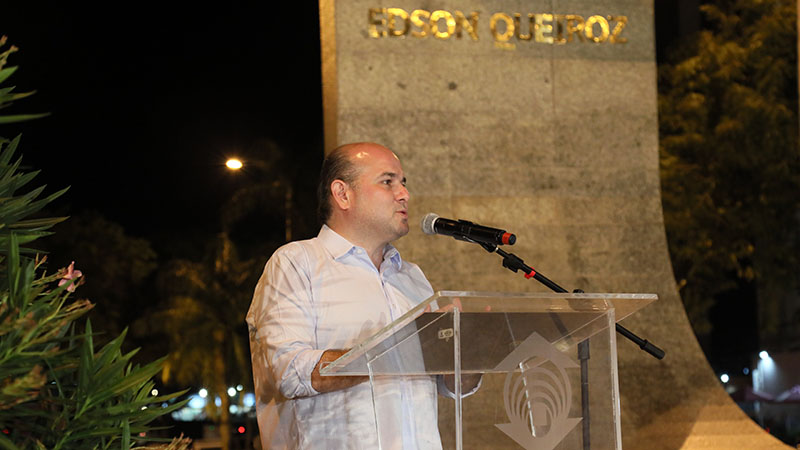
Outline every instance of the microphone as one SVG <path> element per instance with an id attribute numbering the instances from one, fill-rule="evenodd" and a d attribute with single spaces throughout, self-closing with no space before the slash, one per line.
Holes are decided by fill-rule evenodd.
<path id="1" fill-rule="evenodd" d="M 423 217 L 421 224 L 422 230 L 425 234 L 440 234 L 454 237 L 456 239 L 471 242 L 483 243 L 495 245 L 513 245 L 516 240 L 516 236 L 504 230 L 482 226 L 463 220 L 456 221 L 439 217 L 436 213 L 429 213 Z"/>

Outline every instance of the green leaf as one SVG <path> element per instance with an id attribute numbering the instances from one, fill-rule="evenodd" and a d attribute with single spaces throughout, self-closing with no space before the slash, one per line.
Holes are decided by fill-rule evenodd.
<path id="1" fill-rule="evenodd" d="M 122 420 L 122 437 L 121 446 L 122 450 L 129 450 L 131 443 L 131 438 L 130 425 L 128 420 Z"/>
<path id="2" fill-rule="evenodd" d="M 125 375 L 123 379 L 95 394 L 96 401 L 103 401 L 113 396 L 123 394 L 138 387 L 159 372 L 164 362 L 165 358 L 161 358 L 143 367 L 134 369 L 129 373 Z"/>
<path id="3" fill-rule="evenodd" d="M 27 228 L 36 231 L 40 229 L 48 228 L 52 226 L 62 222 L 68 219 L 70 217 L 52 217 L 50 218 L 32 219 L 26 220 L 22 220 L 15 223 L 9 225 L 9 228 Z"/>
<path id="4" fill-rule="evenodd" d="M 7 274 L 8 278 L 9 298 L 10 304 L 13 308 L 18 306 L 17 295 L 19 276 L 19 247 L 15 233 L 12 232 L 9 237 L 8 248 Z"/>
<path id="5" fill-rule="evenodd" d="M 95 357 L 96 365 L 99 367 L 106 367 L 112 362 L 114 358 L 119 356 L 122 343 L 127 334 L 127 327 L 116 338 L 108 343 L 99 351 Z M 129 358 L 123 358 L 126 362 Z"/>
<path id="6" fill-rule="evenodd" d="M 11 76 L 18 68 L 18 66 L 11 66 L 0 70 L 0 83 L 1 83 Z"/>
<path id="7" fill-rule="evenodd" d="M 4 449 L 11 450 L 19 450 L 19 446 L 18 448 L 12 441 L 1 434 L 0 435 L 0 447 Z"/>
<path id="8" fill-rule="evenodd" d="M 93 363 L 93 343 L 91 321 L 87 318 L 86 325 L 86 332 L 80 354 L 80 365 L 78 373 L 78 382 L 76 396 L 76 400 L 81 404 L 75 414 L 74 419 L 78 419 L 85 411 L 89 405 L 90 399 L 86 394 L 89 388 L 90 376 L 94 370 Z"/>
<path id="9" fill-rule="evenodd" d="M 31 120 L 46 117 L 50 115 L 49 113 L 40 113 L 38 114 L 24 114 L 4 116 L 0 116 L 0 124 L 5 124 L 18 122 Z"/>
<path id="10" fill-rule="evenodd" d="M 12 158 L 21 139 L 21 135 L 17 135 L 13 140 L 9 142 L 7 146 L 0 152 L 0 169 L 7 166 Z"/>

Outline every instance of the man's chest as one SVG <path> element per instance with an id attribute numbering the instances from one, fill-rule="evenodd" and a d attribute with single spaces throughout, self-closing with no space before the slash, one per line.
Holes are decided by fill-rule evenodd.
<path id="1" fill-rule="evenodd" d="M 421 299 L 397 286 L 402 278 L 382 275 L 368 268 L 337 265 L 320 270 L 313 287 L 313 293 L 317 342 L 327 348 L 347 348 L 370 336 L 415 306 Z"/>

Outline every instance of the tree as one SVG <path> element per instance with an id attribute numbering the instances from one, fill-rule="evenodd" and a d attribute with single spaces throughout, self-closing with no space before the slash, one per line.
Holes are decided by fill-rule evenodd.
<path id="1" fill-rule="evenodd" d="M 317 166 L 305 158 L 299 158 L 287 147 L 281 146 L 269 139 L 258 139 L 247 149 L 241 173 L 232 174 L 240 179 L 239 186 L 221 209 L 221 227 L 241 251 L 243 258 L 260 258 L 264 263 L 278 246 L 296 239 L 309 237 L 318 231 L 315 215 L 315 176 L 308 176 L 310 167 L 316 176 Z"/>
<path id="2" fill-rule="evenodd" d="M 222 208 L 220 218 L 221 231 L 207 248 L 203 261 L 174 260 L 161 270 L 158 279 L 159 295 L 166 299 L 167 306 L 139 325 L 168 330 L 167 337 L 171 350 L 162 378 L 167 383 L 171 378 L 180 383 L 192 383 L 207 386 L 211 400 L 218 396 L 222 402 L 218 409 L 213 402 L 208 402 L 209 416 L 218 421 L 224 448 L 228 449 L 230 430 L 228 387 L 237 384 L 252 385 L 248 337 L 245 319 L 256 283 L 266 261 L 275 249 L 291 239 L 308 236 L 313 225 L 313 192 L 306 183 L 299 183 L 301 167 L 309 162 L 288 158 L 288 151 L 266 138 L 254 143 L 245 155 L 243 173 L 231 174 L 239 178 L 239 186 Z"/>
<path id="3" fill-rule="evenodd" d="M 130 362 L 136 351 L 123 353 L 120 349 L 125 336 L 125 331 L 99 350 L 95 347 L 91 325 L 87 320 L 83 333 L 74 324 L 92 308 L 89 300 L 72 300 L 72 293 L 83 280 L 81 273 L 71 267 L 48 275 L 43 267 L 44 261 L 28 245 L 49 233 L 49 229 L 64 218 L 33 217 L 48 204 L 60 196 L 66 189 L 41 197 L 45 187 L 27 188 L 38 173 L 20 171 L 21 157 L 14 157 L 20 141 L 19 136 L 12 140 L 0 138 L 0 431 L 0 446 L 7 449 L 28 448 L 129 448 L 151 429 L 149 422 L 182 406 L 182 401 L 162 408 L 181 393 L 152 397 L 152 377 L 160 370 L 162 361 L 155 361 L 140 367 Z M 16 67 L 4 67 L 8 57 L 16 49 L 12 47 L 0 54 L 0 84 L 15 72 Z M 13 93 L 14 87 L 0 88 L 0 108 L 28 95 Z M 0 124 L 29 119 L 37 115 L 0 115 Z M 171 443 L 171 448 L 184 448 L 189 444 L 184 439 Z M 0 41 L 0 48 L 6 43 L 4 36 Z"/>
<path id="4" fill-rule="evenodd" d="M 759 309 L 759 327 L 767 340 L 777 338 L 781 330 L 783 296 L 797 292 L 798 280 L 794 273 L 800 253 L 798 214 L 800 208 L 800 153 L 798 145 L 795 2 L 788 0 L 775 1 L 739 0 L 731 2 L 719 1 L 703 6 L 709 29 L 700 32 L 672 55 L 673 62 L 659 68 L 659 107 L 662 192 L 665 222 L 675 274 L 688 315 L 698 335 L 710 332 L 707 314 L 716 297 L 744 282 L 756 283 Z"/>
<path id="5" fill-rule="evenodd" d="M 74 261 L 79 265 L 89 281 L 82 289 L 82 294 L 89 298 L 103 298 L 102 302 L 96 304 L 90 315 L 98 326 L 94 328 L 106 336 L 116 336 L 157 303 L 153 293 L 148 291 L 145 282 L 157 266 L 156 254 L 147 240 L 127 235 L 122 226 L 105 218 L 97 212 L 83 212 L 54 227 L 55 234 L 44 239 L 43 248 L 51 254 L 50 264 L 55 267 L 64 267 Z"/>
<path id="6" fill-rule="evenodd" d="M 162 371 L 162 380 L 167 383 L 174 379 L 176 383 L 207 386 L 211 401 L 207 403 L 209 416 L 218 422 L 224 450 L 228 449 L 231 432 L 228 387 L 237 384 L 247 384 L 251 378 L 248 337 L 245 318 L 258 272 L 253 262 L 240 260 L 232 243 L 225 233 L 221 233 L 209 248 L 208 257 L 203 261 L 175 260 L 162 269 L 158 279 L 158 289 L 167 302 L 166 308 L 155 313 L 139 325 L 165 330 L 171 351 Z M 213 400 L 217 396 L 222 400 L 218 410 Z"/>

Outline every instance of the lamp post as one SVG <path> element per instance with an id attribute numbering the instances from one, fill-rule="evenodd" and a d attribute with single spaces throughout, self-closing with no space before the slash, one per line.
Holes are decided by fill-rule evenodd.
<path id="1" fill-rule="evenodd" d="M 265 174 L 271 175 L 275 177 L 273 187 L 283 188 L 284 216 L 284 226 L 285 242 L 290 242 L 292 239 L 292 218 L 291 213 L 293 206 L 293 189 L 289 179 L 285 174 L 278 174 L 275 166 L 270 165 L 263 161 L 259 160 L 247 160 L 246 162 L 234 157 L 227 160 L 225 164 L 228 170 L 235 172 L 242 170 L 247 170 L 248 167 L 253 167 Z"/>

